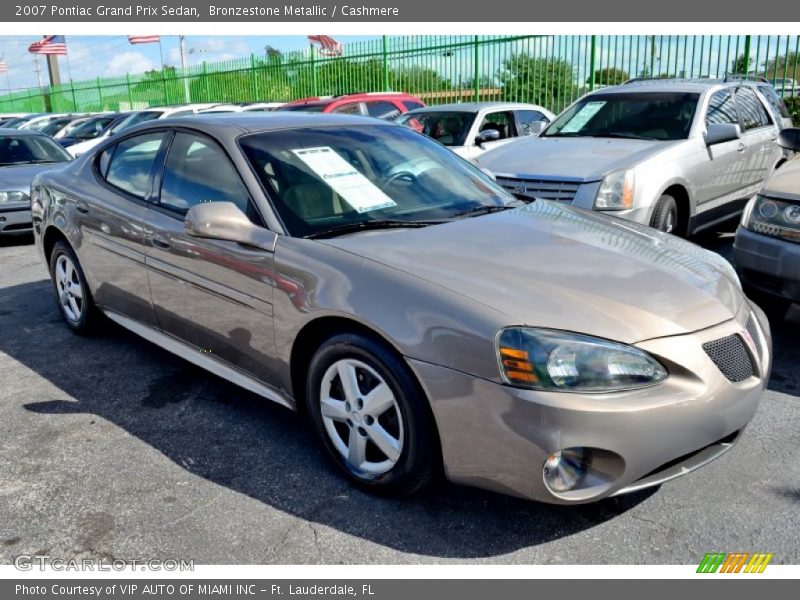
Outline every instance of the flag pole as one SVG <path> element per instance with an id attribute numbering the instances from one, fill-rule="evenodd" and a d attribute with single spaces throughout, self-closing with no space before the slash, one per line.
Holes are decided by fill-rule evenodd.
<path id="1" fill-rule="evenodd" d="M 160 34 L 158 40 L 160 58 L 161 64 L 161 69 L 163 75 L 164 69 L 164 58 L 162 45 L 161 38 Z"/>

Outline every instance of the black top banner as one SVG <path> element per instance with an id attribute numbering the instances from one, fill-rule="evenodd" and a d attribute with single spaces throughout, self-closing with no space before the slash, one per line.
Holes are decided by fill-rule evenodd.
<path id="1" fill-rule="evenodd" d="M 773 22 L 790 23 L 800 21 L 800 2 L 781 0 L 760 0 L 757 5 L 748 0 L 671 0 L 667 2 L 643 2 L 639 0 L 573 0 L 569 2 L 521 2 L 517 0 L 467 0 L 432 3 L 421 0 L 282 0 L 187 0 L 165 3 L 161 1 L 132 3 L 128 0 L 47 0 L 46 3 L 1 3 L 0 18 L 3 22 L 204 22 L 235 21 L 314 22 L 550 22 L 556 21 L 595 22 Z"/>

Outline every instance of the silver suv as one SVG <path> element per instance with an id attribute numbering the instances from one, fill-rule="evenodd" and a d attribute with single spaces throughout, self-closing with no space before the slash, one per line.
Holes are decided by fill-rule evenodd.
<path id="1" fill-rule="evenodd" d="M 524 138 L 487 153 L 477 160 L 478 166 L 490 170 L 500 184 L 521 199 L 544 198 L 609 213 L 685 237 L 736 215 L 775 168 L 787 159 L 775 140 L 783 125 L 757 87 L 757 81 L 655 80 L 639 80 L 590 93 L 573 104 L 537 137 Z"/>

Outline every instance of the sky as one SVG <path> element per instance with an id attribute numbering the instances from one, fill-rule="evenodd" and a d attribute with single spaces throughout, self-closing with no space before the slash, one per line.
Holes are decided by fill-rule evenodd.
<path id="1" fill-rule="evenodd" d="M 124 35 L 100 36 L 74 35 L 66 36 L 68 58 L 59 57 L 59 66 L 62 82 L 87 80 L 99 77 L 109 77 L 141 72 L 160 67 L 159 43 L 130 45 Z M 189 65 L 245 57 L 251 54 L 263 55 L 268 44 L 284 52 L 304 49 L 309 46 L 305 36 L 202 36 L 186 36 L 186 45 Z M 8 79 L 0 75 L 0 89 L 6 88 L 9 82 L 12 89 L 28 88 L 38 86 L 34 55 L 27 52 L 27 47 L 41 36 L 0 36 L 0 52 L 9 69 Z M 180 66 L 179 36 L 161 36 L 161 44 L 165 65 Z M 336 36 L 342 43 L 372 39 L 376 36 Z M 45 57 L 38 57 L 42 80 L 46 86 L 48 80 Z"/>

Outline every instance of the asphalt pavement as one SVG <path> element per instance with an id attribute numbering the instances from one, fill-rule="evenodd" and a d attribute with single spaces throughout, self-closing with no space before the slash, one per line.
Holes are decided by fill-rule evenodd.
<path id="1" fill-rule="evenodd" d="M 45 268 L 29 240 L 0 241 L 0 562 L 8 563 L 20 554 L 43 554 L 64 559 L 192 559 L 198 564 L 308 563 L 414 563 L 467 562 L 511 564 L 697 564 L 706 552 L 772 552 L 774 563 L 800 563 L 800 315 L 797 307 L 775 328 L 775 369 L 768 391 L 738 446 L 710 465 L 659 488 L 579 507 L 553 507 L 443 483 L 415 497 L 399 500 L 374 497 L 348 486 L 317 448 L 301 417 L 209 374 L 110 323 L 101 334 L 88 338 L 74 336 L 61 321 Z M 699 241 L 729 255 L 731 237 L 713 235 Z"/>

